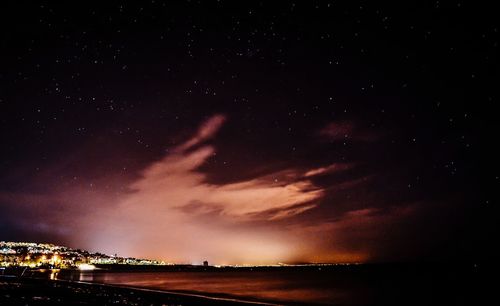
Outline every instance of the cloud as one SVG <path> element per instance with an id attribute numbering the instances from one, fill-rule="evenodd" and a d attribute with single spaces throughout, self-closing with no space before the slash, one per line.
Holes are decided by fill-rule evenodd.
<path id="1" fill-rule="evenodd" d="M 306 177 L 310 177 L 320 175 L 324 175 L 334 173 L 351 169 L 355 165 L 348 163 L 335 163 L 330 165 L 318 168 L 312 169 L 308 171 L 303 175 Z"/>
<path id="2" fill-rule="evenodd" d="M 314 261 L 324 260 L 336 262 L 363 262 L 391 258 L 406 258 L 401 256 L 409 246 L 408 240 L 411 232 L 406 227 L 405 223 L 412 224 L 419 212 L 419 203 L 412 203 L 399 206 L 394 206 L 383 209 L 374 207 L 368 207 L 347 211 L 333 219 L 321 222 L 292 226 L 288 229 L 302 240 L 309 242 L 308 248 L 320 250 L 319 255 L 308 255 Z M 402 249 L 395 251 L 392 246 L 399 245 Z M 395 228 L 403 231 L 394 231 Z"/>
<path id="3" fill-rule="evenodd" d="M 191 148 L 208 140 L 214 136 L 220 128 L 227 118 L 223 115 L 219 114 L 213 116 L 203 123 L 199 129 L 195 136 L 194 136 L 183 144 L 177 147 L 176 150 L 180 152 L 183 152 Z"/>
<path id="4" fill-rule="evenodd" d="M 260 217 L 261 213 L 274 211 L 274 214 L 266 214 L 268 219 L 277 219 L 302 212 L 304 207 L 315 207 L 309 203 L 323 196 L 323 191 L 308 180 L 290 181 L 278 184 L 268 179 L 269 175 L 248 180 L 221 185 L 211 184 L 206 181 L 208 177 L 197 170 L 204 163 L 216 152 L 212 146 L 207 145 L 188 152 L 187 150 L 213 137 L 225 120 L 223 116 L 217 115 L 203 123 L 196 135 L 173 150 L 162 159 L 148 166 L 142 173 L 142 177 L 131 184 L 130 188 L 133 192 L 125 202 L 132 206 L 131 202 L 143 202 L 145 198 L 150 203 L 160 202 L 163 206 L 176 208 L 193 207 L 193 203 L 199 203 L 195 206 L 207 211 L 218 211 L 220 215 L 242 218 L 254 219 Z M 301 205 L 305 205 L 300 209 L 296 209 Z"/>
<path id="5" fill-rule="evenodd" d="M 92 249 L 124 253 L 139 256 L 161 257 L 176 261 L 189 260 L 195 261 L 205 258 L 213 261 L 231 263 L 270 263 L 289 260 L 293 255 L 291 243 L 287 233 L 277 227 L 273 227 L 273 223 L 301 214 L 316 207 L 324 194 L 324 190 L 314 184 L 298 170 L 290 168 L 263 176 L 222 184 L 210 183 L 206 174 L 200 171 L 200 166 L 208 162 L 215 152 L 215 147 L 204 143 L 214 137 L 226 119 L 222 114 L 208 119 L 190 139 L 171 150 L 161 159 L 150 164 L 141 171 L 139 178 L 129 184 L 129 192 L 124 195 L 114 205 L 104 205 L 80 221 L 82 227 L 89 227 L 78 240 L 86 240 Z M 280 177 L 278 181 L 272 177 Z"/>
<path id="6" fill-rule="evenodd" d="M 319 134 L 326 137 L 331 140 L 336 140 L 336 141 L 340 140 L 345 139 L 353 135 L 351 135 L 354 130 L 354 124 L 350 122 L 345 121 L 342 121 L 338 122 L 333 122 L 329 123 L 325 126 L 319 131 Z"/>
<path id="7" fill-rule="evenodd" d="M 370 142 L 377 141 L 382 136 L 380 132 L 360 126 L 351 121 L 338 121 L 334 122 L 331 122 L 327 124 L 318 131 L 319 136 L 326 139 L 330 141 L 336 141 L 353 140 L 363 142 Z"/>

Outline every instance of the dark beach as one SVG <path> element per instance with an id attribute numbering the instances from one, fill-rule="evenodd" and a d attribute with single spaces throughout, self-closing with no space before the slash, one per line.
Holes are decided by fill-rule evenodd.
<path id="1" fill-rule="evenodd" d="M 175 305 L 272 305 L 268 304 L 255 302 L 247 302 L 221 298 L 212 298 L 179 293 L 174 294 L 152 290 L 128 288 L 116 286 L 56 280 L 50 280 L 31 278 L 9 277 L 0 276 L 0 305 L 34 305 L 38 306 L 47 305 L 63 305 L 67 306 L 76 305 L 162 305 L 166 306 Z"/>

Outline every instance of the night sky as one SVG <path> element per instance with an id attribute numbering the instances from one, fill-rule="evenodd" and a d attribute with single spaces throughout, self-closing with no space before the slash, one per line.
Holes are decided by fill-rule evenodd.
<path id="1" fill-rule="evenodd" d="M 99 6 L 71 1 L 66 4 L 22 2 L 0 4 L 0 240 L 48 242 L 119 255 L 158 258 L 173 262 L 198 263 L 205 259 L 214 264 L 264 264 L 282 262 L 371 262 L 435 260 L 488 260 L 499 255 L 493 251 L 498 224 L 498 112 L 498 16 L 494 8 L 462 1 L 408 2 L 389 6 L 366 1 L 152 1 L 133 4 L 126 1 L 107 1 Z"/>

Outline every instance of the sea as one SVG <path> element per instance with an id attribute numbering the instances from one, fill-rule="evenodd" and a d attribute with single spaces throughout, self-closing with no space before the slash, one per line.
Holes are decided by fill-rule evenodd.
<path id="1" fill-rule="evenodd" d="M 386 265 L 311 266 L 303 267 L 250 268 L 185 269 L 162 271 L 148 270 L 106 269 L 89 271 L 67 270 L 47 270 L 44 275 L 52 279 L 123 286 L 158 290 L 186 294 L 193 294 L 211 297 L 227 297 L 244 301 L 257 301 L 283 305 L 481 305 L 491 291 L 485 277 L 484 269 L 476 264 L 420 264 L 416 265 L 402 264 Z"/>

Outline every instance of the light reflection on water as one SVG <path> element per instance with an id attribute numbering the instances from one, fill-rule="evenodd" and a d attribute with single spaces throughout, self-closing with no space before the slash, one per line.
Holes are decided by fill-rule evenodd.
<path id="1" fill-rule="evenodd" d="M 52 269 L 50 270 L 50 274 L 49 278 L 52 280 L 58 279 L 57 278 L 57 276 L 60 271 L 59 269 Z"/>
<path id="2" fill-rule="evenodd" d="M 347 291 L 343 289 L 341 285 L 327 274 L 317 272 L 313 273 L 309 272 L 246 271 L 216 272 L 117 272 L 95 271 L 74 271 L 70 272 L 56 274 L 58 279 L 73 280 L 77 281 L 124 285 L 136 287 L 149 288 L 171 291 L 188 291 L 215 295 L 224 294 L 242 298 L 255 298 L 264 300 L 315 303 L 334 303 L 341 302 L 349 296 Z"/>

